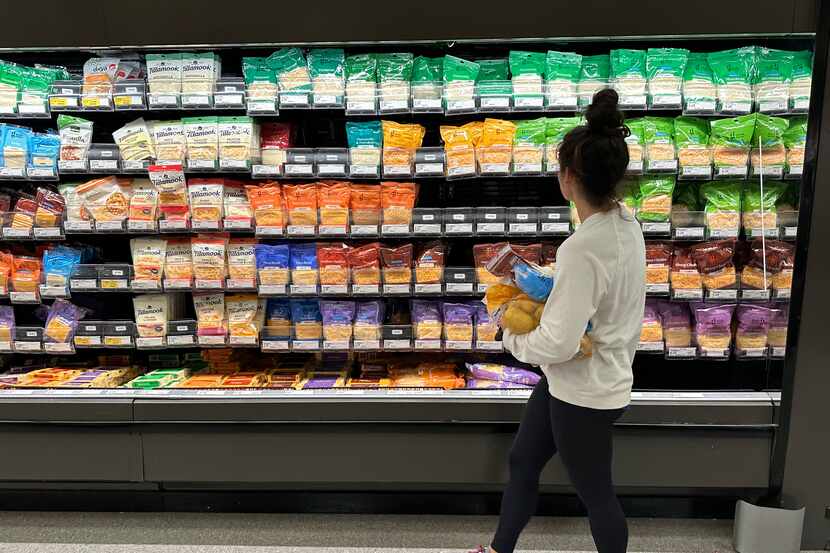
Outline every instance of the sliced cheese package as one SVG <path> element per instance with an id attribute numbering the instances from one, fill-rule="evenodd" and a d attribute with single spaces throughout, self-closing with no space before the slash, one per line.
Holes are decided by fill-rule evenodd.
<path id="1" fill-rule="evenodd" d="M 153 145 L 153 140 L 147 124 L 142 117 L 127 124 L 115 131 L 112 135 L 115 142 L 118 146 L 122 160 L 129 161 L 138 161 L 150 159 L 156 157 Z"/>
<path id="2" fill-rule="evenodd" d="M 193 299 L 197 322 L 197 334 L 201 336 L 206 335 L 226 335 L 225 309 L 224 294 L 222 293 L 215 294 L 211 293 L 193 293 Z"/>
<path id="3" fill-rule="evenodd" d="M 166 240 L 162 239 L 144 238 L 135 238 L 130 240 L 130 246 L 135 280 L 146 281 L 155 281 L 160 283 L 162 276 L 165 260 L 167 244 Z"/>
<path id="4" fill-rule="evenodd" d="M 162 220 L 187 220 L 189 216 L 187 188 L 184 174 L 181 165 L 153 165 L 149 167 L 149 178 L 158 191 L 158 208 Z"/>
<path id="5" fill-rule="evenodd" d="M 167 294 L 142 294 L 134 297 L 133 302 L 135 314 L 136 328 L 139 337 L 144 338 L 165 336 L 167 327 L 171 296 Z"/>

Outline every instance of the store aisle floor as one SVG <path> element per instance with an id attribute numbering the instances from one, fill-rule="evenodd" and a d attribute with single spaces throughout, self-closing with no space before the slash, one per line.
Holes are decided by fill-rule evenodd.
<path id="1" fill-rule="evenodd" d="M 400 553 L 418 550 L 422 553 L 456 552 L 487 540 L 496 523 L 496 518 L 491 516 L 307 515 L 262 514 L 163 513 L 5 512 L 0 512 L 0 552 L 77 553 L 189 553 L 197 551 L 212 553 Z M 720 553 L 731 551 L 732 521 L 725 520 L 644 519 L 630 519 L 632 552 L 675 553 Z M 531 522 L 520 543 L 521 550 L 537 553 L 589 551 L 593 549 L 586 519 L 538 517 Z"/>

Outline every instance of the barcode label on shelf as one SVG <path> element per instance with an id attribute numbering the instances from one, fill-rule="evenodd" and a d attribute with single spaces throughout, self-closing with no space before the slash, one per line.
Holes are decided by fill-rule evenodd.
<path id="1" fill-rule="evenodd" d="M 411 288 L 409 284 L 383 284 L 383 293 L 389 295 L 406 295 L 411 293 Z"/>
<path id="2" fill-rule="evenodd" d="M 343 295 L 348 294 L 348 286 L 345 284 L 338 285 L 326 284 L 322 284 L 321 287 L 321 294 L 326 295 Z"/>
<path id="3" fill-rule="evenodd" d="M 778 228 L 772 227 L 774 228 L 767 228 L 763 229 L 759 228 L 754 228 L 750 230 L 750 237 L 761 237 L 762 235 L 768 238 L 778 238 Z"/>
<path id="4" fill-rule="evenodd" d="M 675 238 L 696 239 L 703 239 L 705 235 L 705 227 L 675 227 L 674 232 Z"/>
<path id="5" fill-rule="evenodd" d="M 670 231 L 670 222 L 642 222 L 642 232 L 649 234 L 668 234 Z"/>
<path id="6" fill-rule="evenodd" d="M 285 351 L 289 350 L 290 345 L 289 341 L 285 340 L 262 340 L 261 347 L 262 351 Z"/>
<path id="7" fill-rule="evenodd" d="M 380 287 L 378 284 L 352 284 L 352 295 L 379 295 Z"/>
<path id="8" fill-rule="evenodd" d="M 188 227 L 187 220 L 183 219 L 164 219 L 159 221 L 158 225 L 160 231 L 175 231 L 186 230 Z"/>
<path id="9" fill-rule="evenodd" d="M 380 349 L 380 340 L 354 340 L 352 347 L 355 350 L 375 350 Z"/>
<path id="10" fill-rule="evenodd" d="M 620 107 L 629 109 L 636 108 L 644 108 L 646 104 L 646 95 L 622 95 L 619 102 Z"/>
<path id="11" fill-rule="evenodd" d="M 164 279 L 164 289 L 187 289 L 191 288 L 192 284 L 191 280 L 187 279 Z"/>
<path id="12" fill-rule="evenodd" d="M 157 280 L 143 279 L 136 279 L 131 282 L 131 288 L 135 290 L 161 290 L 161 282 Z"/>
<path id="13" fill-rule="evenodd" d="M 762 168 L 757 167 L 753 166 L 753 175 L 756 176 L 762 175 L 775 178 L 781 178 L 783 175 L 783 166 L 766 166 Z"/>
<path id="14" fill-rule="evenodd" d="M 714 112 L 716 108 L 716 103 L 715 99 L 687 99 L 685 111 L 690 112 L 701 113 Z"/>
<path id="15" fill-rule="evenodd" d="M 67 297 L 67 290 L 66 286 L 54 285 L 40 285 L 40 295 L 43 297 L 58 298 Z"/>
<path id="16" fill-rule="evenodd" d="M 59 160 L 59 171 L 82 171 L 86 170 L 87 166 L 86 160 Z"/>
<path id="17" fill-rule="evenodd" d="M 786 349 L 785 347 L 773 346 L 770 353 L 772 357 L 781 358 L 785 357 Z"/>
<path id="18" fill-rule="evenodd" d="M 509 223 L 509 232 L 512 233 L 522 234 L 535 233 L 537 232 L 537 223 Z"/>
<path id="19" fill-rule="evenodd" d="M 41 351 L 42 347 L 41 342 L 37 341 L 14 341 L 14 351 Z"/>
<path id="20" fill-rule="evenodd" d="M 738 290 L 732 289 L 709 289 L 706 294 L 709 299 L 729 300 L 733 300 L 737 299 Z"/>
<path id="21" fill-rule="evenodd" d="M 483 163 L 480 168 L 482 175 L 504 175 L 509 173 L 510 163 Z"/>
<path id="22" fill-rule="evenodd" d="M 242 219 L 238 220 L 234 219 L 225 219 L 223 222 L 223 228 L 226 230 L 248 230 L 252 229 L 252 221 L 249 219 Z"/>
<path id="23" fill-rule="evenodd" d="M 13 303 L 39 303 L 38 293 L 34 291 L 10 291 L 9 294 L 10 301 Z"/>
<path id="24" fill-rule="evenodd" d="M 353 224 L 350 228 L 352 236 L 376 236 L 380 233 L 378 231 L 379 227 L 376 225 L 355 225 Z"/>
<path id="25" fill-rule="evenodd" d="M 28 238 L 31 234 L 31 229 L 27 228 L 19 228 L 7 227 L 3 229 L 3 236 L 6 238 Z"/>
<path id="26" fill-rule="evenodd" d="M 723 166 L 716 169 L 716 175 L 719 177 L 745 177 L 747 174 L 747 166 Z"/>
<path id="27" fill-rule="evenodd" d="M 116 171 L 118 168 L 118 159 L 89 159 L 89 166 L 90 170 L 97 171 Z"/>
<path id="28" fill-rule="evenodd" d="M 284 231 L 283 227 L 267 226 L 257 226 L 255 232 L 256 236 L 282 236 Z"/>
<path id="29" fill-rule="evenodd" d="M 797 237 L 797 235 L 798 227 L 794 227 L 792 226 L 790 227 L 784 227 L 784 236 L 787 238 L 793 238 Z"/>
<path id="30" fill-rule="evenodd" d="M 710 238 L 737 238 L 738 234 L 738 228 L 730 229 L 726 228 L 722 229 L 715 228 L 715 229 L 710 228 L 709 233 Z"/>
<path id="31" fill-rule="evenodd" d="M 56 176 L 56 172 L 54 167 L 29 167 L 27 170 L 27 175 L 31 178 L 52 178 Z"/>
<path id="32" fill-rule="evenodd" d="M 557 223 L 543 222 L 541 225 L 541 230 L 543 233 L 558 234 L 565 234 L 569 233 L 570 229 L 570 223 Z"/>
<path id="33" fill-rule="evenodd" d="M 62 354 L 73 353 L 74 351 L 72 344 L 68 343 L 56 343 L 48 342 L 44 344 L 44 350 L 48 353 Z"/>
<path id="34" fill-rule="evenodd" d="M 703 298 L 703 289 L 672 289 L 672 295 L 675 299 L 679 299 L 698 300 Z"/>
<path id="35" fill-rule="evenodd" d="M 502 351 L 503 345 L 501 341 L 487 341 L 477 340 L 476 342 L 475 349 L 479 350 L 490 351 Z"/>
<path id="36" fill-rule="evenodd" d="M 416 163 L 416 167 L 415 171 L 416 175 L 420 176 L 425 175 L 440 175 L 444 174 L 444 168 L 443 163 L 437 162 L 432 162 L 428 163 Z M 470 173 L 471 174 L 475 172 L 474 167 Z"/>
<path id="37" fill-rule="evenodd" d="M 448 234 L 471 234 L 473 231 L 473 223 L 446 223 L 445 228 L 445 232 Z"/>
<path id="38" fill-rule="evenodd" d="M 784 99 L 770 100 L 764 100 L 759 102 L 758 109 L 759 112 L 766 113 L 787 112 L 787 100 L 785 97 Z"/>
<path id="39" fill-rule="evenodd" d="M 350 165 L 349 171 L 351 176 L 376 176 L 380 173 L 378 165 L 360 165 L 356 164 L 354 165 Z"/>
<path id="40" fill-rule="evenodd" d="M 83 290 L 92 289 L 97 289 L 98 285 L 97 283 L 97 279 L 93 278 L 88 279 L 70 279 L 70 287 L 73 289 Z"/>
<path id="41" fill-rule="evenodd" d="M 484 233 L 503 234 L 505 231 L 505 223 L 477 223 L 476 229 L 478 233 Z"/>
<path id="42" fill-rule="evenodd" d="M 415 294 L 440 294 L 442 290 L 442 285 L 439 283 L 430 283 L 426 284 L 415 284 Z"/>
<path id="43" fill-rule="evenodd" d="M 261 165 L 257 164 L 252 166 L 252 176 L 256 177 L 277 176 L 281 174 L 281 170 L 280 166 L 276 165 Z"/>
<path id="44" fill-rule="evenodd" d="M 441 350 L 442 345 L 440 339 L 416 339 L 414 342 L 414 349 L 419 350 Z"/>
<path id="45" fill-rule="evenodd" d="M 803 173 L 803 165 L 790 165 L 787 174 L 790 176 L 801 176 Z"/>
<path id="46" fill-rule="evenodd" d="M 98 346 L 102 345 L 102 336 L 80 336 L 76 335 L 74 339 L 75 345 L 77 347 L 87 347 Z"/>
<path id="47" fill-rule="evenodd" d="M 644 342 L 642 341 L 638 343 L 637 350 L 645 352 L 662 352 L 664 348 L 663 342 Z"/>
<path id="48" fill-rule="evenodd" d="M 195 279 L 195 289 L 223 289 L 223 284 L 222 280 L 214 279 L 209 280 L 205 279 Z"/>
<path id="49" fill-rule="evenodd" d="M 692 358 L 696 357 L 697 352 L 695 347 L 669 347 L 667 351 L 667 356 L 671 358 Z"/>
<path id="50" fill-rule="evenodd" d="M 469 294 L 473 292 L 473 283 L 465 282 L 447 282 L 445 285 L 445 290 L 447 294 L 453 293 L 458 294 Z"/>
<path id="51" fill-rule="evenodd" d="M 388 350 L 392 350 L 409 349 L 411 346 L 411 341 L 408 339 L 385 339 L 383 342 L 383 348 Z"/>
<path id="52" fill-rule="evenodd" d="M 140 337 L 136 338 L 136 347 L 141 348 L 163 347 L 165 344 L 165 339 L 161 336 L 156 336 L 154 337 Z M 167 336 L 167 345 L 193 345 L 194 341 L 194 335 L 182 335 L 180 336 Z M 127 338 L 126 343 L 122 343 L 121 345 L 128 345 L 131 343 L 128 336 L 118 337 L 111 336 L 106 339 Z"/>
<path id="53" fill-rule="evenodd" d="M 346 175 L 346 168 L 345 164 L 327 163 L 322 163 L 318 165 L 318 176 L 333 175 Z"/>
<path id="54" fill-rule="evenodd" d="M 290 291 L 292 295 L 312 295 L 317 293 L 317 286 L 313 284 L 308 285 L 302 284 L 290 284 Z"/>
<path id="55" fill-rule="evenodd" d="M 514 99 L 514 107 L 522 109 L 541 109 L 544 104 L 544 96 L 515 96 Z"/>
<path id="56" fill-rule="evenodd" d="M 348 340 L 339 340 L 335 341 L 329 340 L 325 340 L 323 343 L 323 350 L 348 350 L 350 345 Z"/>
<path id="57" fill-rule="evenodd" d="M 128 225 L 127 227 L 129 231 L 151 231 L 155 230 L 155 223 L 152 221 L 148 221 L 128 220 Z"/>
<path id="58" fill-rule="evenodd" d="M 290 164 L 286 163 L 284 166 L 286 175 L 297 176 L 313 176 L 313 164 Z"/>
<path id="59" fill-rule="evenodd" d="M 769 299 L 770 295 L 770 290 L 764 290 L 745 289 L 741 290 L 741 299 L 752 300 L 765 300 Z"/>
<path id="60" fill-rule="evenodd" d="M 442 105 L 441 98 L 413 98 L 413 109 L 418 110 L 432 110 L 441 109 Z"/>
<path id="61" fill-rule="evenodd" d="M 449 340 L 445 340 L 445 349 L 450 350 L 456 351 L 460 350 L 465 351 L 472 349 L 472 341 L 465 341 Z"/>
<path id="62" fill-rule="evenodd" d="M 381 228 L 383 235 L 404 235 L 409 233 L 409 225 L 405 224 L 383 224 Z"/>
<path id="63" fill-rule="evenodd" d="M 191 224 L 191 228 L 195 230 L 219 230 L 220 226 L 220 221 L 216 220 L 193 220 Z"/>
<path id="64" fill-rule="evenodd" d="M 647 294 L 669 294 L 669 283 L 646 283 L 646 290 Z"/>
<path id="65" fill-rule="evenodd" d="M 316 229 L 314 225 L 289 225 L 287 228 L 287 234 L 290 236 L 312 236 L 316 234 Z"/>
<path id="66" fill-rule="evenodd" d="M 228 290 L 241 289 L 256 289 L 256 283 L 255 279 L 251 278 L 250 279 L 244 278 L 228 278 L 226 282 L 226 287 Z"/>
<path id="67" fill-rule="evenodd" d="M 258 336 L 237 336 L 231 335 L 229 338 L 229 345 L 254 346 L 256 346 L 258 342 Z"/>
<path id="68" fill-rule="evenodd" d="M 264 295 L 286 295 L 287 285 L 285 284 L 260 284 L 258 290 L 259 294 Z"/>
<path id="69" fill-rule="evenodd" d="M 725 358 L 729 356 L 729 349 L 719 349 L 701 348 L 700 352 L 703 357 L 720 358 Z"/>
<path id="70" fill-rule="evenodd" d="M 224 345 L 226 341 L 226 335 L 204 335 L 202 336 L 198 336 L 198 341 L 199 345 Z"/>
<path id="71" fill-rule="evenodd" d="M 409 165 L 383 165 L 383 174 L 387 176 L 407 176 L 411 175 L 412 171 L 412 167 Z"/>
<path id="72" fill-rule="evenodd" d="M 223 93 L 221 94 L 216 94 L 214 98 L 214 104 L 217 106 L 223 106 L 227 107 L 232 106 L 240 106 L 240 107 L 244 105 L 244 97 L 242 93 Z"/>
<path id="73" fill-rule="evenodd" d="M 447 100 L 446 112 L 452 112 L 475 110 L 475 98 L 468 98 Z M 503 101 L 506 100 L 507 104 L 503 106 L 505 108 L 509 106 L 509 97 L 501 97 L 499 98 L 489 98 L 487 102 L 482 97 L 482 107 L 502 107 Z M 488 101 L 492 99 L 492 103 Z"/>
<path id="74" fill-rule="evenodd" d="M 707 166 L 680 166 L 680 174 L 681 178 L 684 177 L 707 178 L 711 177 L 712 170 L 711 166 L 705 165 Z"/>
<path id="75" fill-rule="evenodd" d="M 95 225 L 96 231 L 123 231 L 124 227 L 124 220 L 119 220 L 117 221 L 96 221 Z"/>
<path id="76" fill-rule="evenodd" d="M 320 344 L 319 340 L 296 340 L 296 339 L 292 341 L 292 349 L 297 350 L 316 350 L 320 349 Z"/>
<path id="77" fill-rule="evenodd" d="M 413 226 L 413 230 L 414 234 L 440 234 L 441 230 L 441 225 L 436 223 L 415 223 Z"/>

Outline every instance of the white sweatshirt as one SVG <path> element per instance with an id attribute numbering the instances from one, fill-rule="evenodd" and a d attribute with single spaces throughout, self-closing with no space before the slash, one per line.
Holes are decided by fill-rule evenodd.
<path id="1" fill-rule="evenodd" d="M 519 361 L 540 366 L 547 378 L 551 395 L 569 404 L 596 409 L 617 409 L 629 405 L 633 378 L 632 363 L 640 335 L 645 299 L 645 244 L 640 226 L 625 206 L 589 216 L 560 247 L 557 253 L 554 287 L 546 303 L 539 327 L 527 334 L 517 335 L 504 331 L 503 344 Z M 592 357 L 573 358 L 579 350 L 580 340 L 590 320 L 592 327 L 589 335 L 593 343 Z"/>

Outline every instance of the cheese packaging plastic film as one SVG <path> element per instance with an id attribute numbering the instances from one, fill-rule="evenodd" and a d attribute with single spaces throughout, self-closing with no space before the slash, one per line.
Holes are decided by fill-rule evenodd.
<path id="1" fill-rule="evenodd" d="M 677 48 L 649 48 L 646 54 L 646 75 L 648 82 L 648 92 L 653 104 L 671 104 L 668 100 L 676 98 L 679 100 L 685 70 L 689 54 L 688 50 Z"/>
<path id="2" fill-rule="evenodd" d="M 223 213 L 224 201 L 223 197 L 224 189 L 224 184 L 223 179 L 207 178 L 205 179 L 190 179 L 187 183 L 191 217 L 194 228 L 198 228 L 199 222 L 217 222 L 222 220 L 224 215 Z"/>
<path id="3" fill-rule="evenodd" d="M 277 183 L 268 182 L 258 186 L 250 185 L 245 186 L 246 193 L 254 216 L 255 222 L 258 227 L 269 227 L 282 228 L 285 224 L 283 208 L 283 199 L 281 191 L 281 186 Z"/>
<path id="4" fill-rule="evenodd" d="M 603 55 L 583 56 L 579 80 L 577 87 L 579 105 L 584 107 L 591 103 L 594 94 L 608 85 L 610 74 L 610 59 L 608 54 Z"/>
<path id="5" fill-rule="evenodd" d="M 350 205 L 352 224 L 357 225 L 379 225 L 381 217 L 381 186 L 377 185 L 361 185 L 353 184 L 350 189 Z"/>
<path id="6" fill-rule="evenodd" d="M 443 320 L 441 308 L 441 304 L 437 301 L 417 300 L 412 300 L 410 309 L 414 334 L 416 340 L 440 340 L 443 336 Z"/>
<path id="7" fill-rule="evenodd" d="M 119 59 L 112 57 L 89 58 L 83 65 L 83 82 L 82 91 L 84 95 L 106 95 L 112 93 L 112 84 L 115 80 L 116 71 L 119 63 Z"/>
<path id="8" fill-rule="evenodd" d="M 384 317 L 385 302 L 377 300 L 361 302 L 357 303 L 353 329 L 354 340 L 379 340 L 381 333 L 381 327 Z"/>
<path id="9" fill-rule="evenodd" d="M 640 337 L 640 342 L 663 342 L 663 329 L 657 308 L 657 302 L 650 298 L 646 301 Z"/>
<path id="10" fill-rule="evenodd" d="M 197 165 L 201 168 L 214 168 L 218 157 L 218 117 L 206 117 L 182 118 L 187 145 L 187 157 L 189 165 Z"/>
<path id="11" fill-rule="evenodd" d="M 546 54 L 539 52 L 515 51 L 510 51 L 508 59 L 510 70 L 512 77 L 513 93 L 514 97 L 542 96 L 544 92 L 543 87 L 543 76 L 545 72 L 546 64 Z"/>
<path id="12" fill-rule="evenodd" d="M 206 335 L 225 335 L 226 333 L 224 294 L 198 293 L 193 293 L 193 299 L 197 322 L 197 334 L 201 336 Z"/>
<path id="13" fill-rule="evenodd" d="M 789 120 L 789 125 L 782 138 L 786 149 L 786 164 L 790 173 L 796 167 L 803 166 L 806 144 L 807 118 L 802 116 L 794 117 Z"/>
<path id="14" fill-rule="evenodd" d="M 78 322 L 86 314 L 87 310 L 77 306 L 64 299 L 56 299 L 49 309 L 43 333 L 44 342 L 51 343 L 68 343 L 72 342 Z"/>
<path id="15" fill-rule="evenodd" d="M 410 166 L 413 162 L 415 150 L 421 147 L 426 128 L 418 124 L 403 124 L 392 121 L 382 120 L 383 143 L 383 166 Z"/>
<path id="16" fill-rule="evenodd" d="M 153 140 L 151 136 L 149 128 L 143 118 L 139 118 L 127 124 L 115 131 L 112 135 L 115 142 L 118 146 L 122 160 L 131 161 L 147 160 L 156 157 L 156 153 L 153 146 Z"/>
<path id="17" fill-rule="evenodd" d="M 186 281 L 188 288 L 193 277 L 193 265 L 191 245 L 191 238 L 175 238 L 167 241 L 164 269 L 164 275 L 165 281 L 173 280 L 176 281 Z"/>
<path id="18" fill-rule="evenodd" d="M 748 182 L 743 189 L 741 203 L 743 228 L 750 234 L 763 228 L 774 229 L 778 227 L 778 220 L 776 206 L 778 200 L 786 190 L 786 184 L 780 181 L 764 181 L 762 196 L 760 183 Z"/>
<path id="19" fill-rule="evenodd" d="M 442 282 L 443 278 L 443 273 L 447 251 L 447 247 L 443 244 L 439 242 L 431 242 L 421 246 L 421 249 L 415 259 L 415 282 L 421 284 L 437 284 Z"/>
<path id="20" fill-rule="evenodd" d="M 481 69 L 481 65 L 475 62 L 449 55 L 445 55 L 443 62 L 443 77 L 445 93 L 445 101 L 448 108 L 454 105 L 459 105 L 463 106 L 465 102 L 474 104 L 474 99 L 476 87 L 476 83 Z"/>
<path id="21" fill-rule="evenodd" d="M 259 334 L 259 327 L 257 324 L 257 314 L 259 307 L 260 301 L 255 294 L 236 294 L 234 295 L 228 295 L 225 299 L 226 318 L 228 327 L 229 335 L 233 337 L 256 338 Z"/>
<path id="22" fill-rule="evenodd" d="M 249 238 L 232 238 L 228 243 L 227 249 L 228 267 L 228 275 L 230 279 L 249 280 L 254 282 L 257 276 L 255 250 L 256 240 Z"/>
<path id="23" fill-rule="evenodd" d="M 290 123 L 280 122 L 269 122 L 260 125 L 260 150 L 261 162 L 264 165 L 281 166 L 286 162 L 286 150 L 291 147 L 291 140 L 292 128 Z"/>
<path id="24" fill-rule="evenodd" d="M 414 57 L 412 53 L 382 53 L 376 55 L 377 63 L 377 71 L 379 94 L 382 111 L 386 105 L 394 109 L 404 109 L 408 106 L 410 94 L 410 83 L 412 76 Z"/>
<path id="25" fill-rule="evenodd" d="M 412 279 L 412 268 L 413 248 L 413 244 L 406 244 L 396 248 L 392 248 L 384 247 L 380 248 L 380 256 L 383 269 L 383 280 L 385 284 L 409 284 Z"/>
<path id="26" fill-rule="evenodd" d="M 182 89 L 182 53 L 170 53 L 168 54 L 146 54 L 147 77 L 149 93 L 154 94 L 167 94 L 178 95 Z"/>
<path id="27" fill-rule="evenodd" d="M 193 270 L 195 281 L 223 281 L 226 275 L 226 265 L 225 260 L 227 241 L 225 237 L 213 235 L 199 235 L 191 239 L 191 248 L 193 263 Z"/>
<path id="28" fill-rule="evenodd" d="M 761 349 L 766 348 L 768 344 L 768 335 L 771 319 L 773 314 L 773 310 L 767 307 L 758 305 L 739 305 L 736 309 L 736 316 L 737 322 L 735 336 L 735 344 L 738 350 Z"/>
<path id="29" fill-rule="evenodd" d="M 680 302 L 659 301 L 657 304 L 661 321 L 666 348 L 683 348 L 692 346 L 692 333 L 691 314 L 687 304 Z"/>
<path id="30" fill-rule="evenodd" d="M 135 238 L 130 240 L 130 245 L 135 279 L 142 281 L 155 281 L 160 283 L 162 276 L 165 261 L 167 244 L 166 240 L 161 239 L 141 238 Z"/>
<path id="31" fill-rule="evenodd" d="M 298 48 L 283 48 L 271 54 L 267 59 L 268 64 L 275 72 L 280 91 L 293 92 L 307 92 L 311 90 L 311 82 L 305 58 L 302 51 Z"/>
<path id="32" fill-rule="evenodd" d="M 683 75 L 682 91 L 686 107 L 708 106 L 708 111 L 714 111 L 717 97 L 717 90 L 714 83 L 714 77 L 707 58 L 707 53 L 689 53 Z"/>
<path id="33" fill-rule="evenodd" d="M 170 305 L 170 296 L 166 294 L 142 294 L 134 297 L 133 302 L 135 314 L 136 327 L 139 337 L 145 338 L 154 337 L 165 336 L 166 332 Z"/>
<path id="34" fill-rule="evenodd" d="M 187 220 L 189 216 L 189 209 L 187 188 L 184 174 L 180 165 L 154 165 L 149 167 L 149 178 L 158 191 L 158 207 L 162 220 Z"/>
<path id="35" fill-rule="evenodd" d="M 352 248 L 349 252 L 348 257 L 352 283 L 360 285 L 379 285 L 381 282 L 381 275 L 379 258 L 380 244 L 376 243 L 372 243 L 361 246 Z"/>
<path id="36" fill-rule="evenodd" d="M 298 340 L 319 340 L 322 336 L 322 319 L 318 300 L 291 300 L 290 304 L 291 314 L 291 319 L 294 326 L 294 338 Z"/>
<path id="37" fill-rule="evenodd" d="M 76 192 L 82 200 L 85 207 L 91 214 L 95 222 L 122 221 L 126 219 L 129 211 L 130 197 L 129 187 L 125 185 L 130 181 L 122 181 L 115 177 L 105 177 L 89 181 L 77 187 Z"/>
<path id="38" fill-rule="evenodd" d="M 344 50 L 339 48 L 320 48 L 309 50 L 307 60 L 309 70 L 312 83 L 312 89 L 315 99 L 315 104 L 341 104 L 344 93 L 344 76 L 345 54 Z"/>

